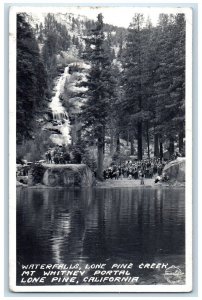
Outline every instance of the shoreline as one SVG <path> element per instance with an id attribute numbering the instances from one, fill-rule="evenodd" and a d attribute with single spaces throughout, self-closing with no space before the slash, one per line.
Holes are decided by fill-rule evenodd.
<path id="1" fill-rule="evenodd" d="M 105 188 L 135 188 L 137 189 L 142 188 L 140 189 L 149 188 L 185 188 L 185 182 L 181 183 L 181 182 L 174 181 L 170 182 L 162 182 L 154 183 L 154 179 L 144 179 L 144 185 L 141 185 L 139 179 L 135 180 L 121 179 L 116 180 L 112 179 L 109 179 L 104 181 L 100 181 L 96 180 L 96 184 L 92 186 L 80 187 L 74 187 L 54 186 L 47 186 L 42 184 L 38 184 L 31 186 L 29 186 L 25 184 L 17 183 L 16 186 L 18 188 L 40 189 L 84 189 Z"/>
<path id="2" fill-rule="evenodd" d="M 96 181 L 96 187 L 105 188 L 149 188 L 159 188 L 163 187 L 170 188 L 185 188 L 185 183 L 181 183 L 176 181 L 174 182 L 162 182 L 154 183 L 154 179 L 144 179 L 144 185 L 141 185 L 140 183 L 140 179 L 135 180 L 121 179 L 115 180 L 111 179 L 106 181 L 100 182 L 102 181 Z"/>

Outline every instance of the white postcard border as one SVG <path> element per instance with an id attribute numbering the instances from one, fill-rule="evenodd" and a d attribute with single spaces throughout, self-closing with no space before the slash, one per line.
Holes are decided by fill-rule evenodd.
<path id="1" fill-rule="evenodd" d="M 186 177 L 185 203 L 186 211 L 185 217 L 186 235 L 186 285 L 157 285 L 153 286 L 149 285 L 112 285 L 88 286 L 84 285 L 68 286 L 17 286 L 16 283 L 16 171 L 16 85 L 16 14 L 20 12 L 31 12 L 35 11 L 54 12 L 64 11 L 64 7 L 68 10 L 68 6 L 60 7 L 32 7 L 12 6 L 10 10 L 9 25 L 9 281 L 11 291 L 18 292 L 117 292 L 190 292 L 192 289 L 192 12 L 191 8 L 165 8 L 167 7 L 149 7 L 152 9 L 159 9 L 166 13 L 184 13 L 186 17 L 186 102 Z M 130 6 L 137 8 L 137 12 L 145 12 L 146 7 L 135 7 L 135 4 Z M 112 6 L 115 7 L 120 7 L 121 3 Z M 86 6 L 91 7 L 88 3 Z M 103 6 L 108 7 L 105 3 Z"/>

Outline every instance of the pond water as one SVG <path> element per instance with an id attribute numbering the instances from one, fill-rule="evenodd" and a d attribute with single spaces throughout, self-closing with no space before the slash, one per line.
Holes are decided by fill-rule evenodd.
<path id="1" fill-rule="evenodd" d="M 133 267 L 130 271 L 131 276 L 139 276 L 138 284 L 170 284 L 164 277 L 165 269 L 159 268 L 155 269 L 139 268 L 140 263 L 147 264 L 158 263 L 178 266 L 182 272 L 185 272 L 185 189 L 153 188 L 107 188 L 79 189 L 45 189 L 21 189 L 17 191 L 17 285 L 26 284 L 21 282 L 22 264 L 60 264 L 73 265 L 78 263 L 81 268 L 87 265 L 102 263 L 106 264 L 106 269 L 110 269 L 113 264 L 126 264 L 132 263 Z M 178 284 L 184 284 L 183 278 Z M 64 284 L 55 281 L 53 284 Z"/>

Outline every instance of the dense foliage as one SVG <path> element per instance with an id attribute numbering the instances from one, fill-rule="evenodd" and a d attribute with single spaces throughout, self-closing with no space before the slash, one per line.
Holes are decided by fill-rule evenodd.
<path id="1" fill-rule="evenodd" d="M 98 170 L 97 174 L 98 178 L 102 179 L 104 150 L 105 144 L 105 140 L 106 124 L 107 124 L 110 101 L 113 94 L 113 87 L 112 89 L 113 78 L 111 73 L 110 52 L 111 51 L 104 41 L 103 20 L 102 14 L 99 14 L 97 24 L 95 28 L 91 29 L 91 34 L 86 40 L 87 47 L 86 48 L 86 54 L 91 64 L 91 68 L 89 74 L 87 83 L 88 91 L 88 100 L 85 104 L 82 109 L 82 118 L 85 129 L 88 128 L 89 137 L 97 140 L 98 158 Z"/>
<path id="2" fill-rule="evenodd" d="M 24 140 L 33 138 L 33 132 L 37 125 L 36 121 L 40 116 L 46 106 L 45 96 L 45 92 L 47 87 L 47 75 L 44 66 L 43 61 L 40 56 L 38 45 L 32 29 L 30 25 L 26 21 L 26 14 L 18 14 L 17 17 L 17 143 L 21 144 Z"/>
<path id="3" fill-rule="evenodd" d="M 63 98 L 63 105 L 67 109 L 75 130 L 71 148 L 75 161 L 82 161 L 88 163 L 97 173 L 98 178 L 102 179 L 103 163 L 107 155 L 116 160 L 123 156 L 132 155 L 140 160 L 144 157 L 153 155 L 161 158 L 167 149 L 171 156 L 176 149 L 184 156 L 185 118 L 185 19 L 183 14 L 170 15 L 161 13 L 157 26 L 153 27 L 150 20 L 145 20 L 143 14 L 135 14 L 133 19 L 128 29 L 121 28 L 104 23 L 102 14 L 98 15 L 97 21 L 80 20 L 67 14 L 67 26 L 59 21 L 53 14 L 47 14 L 44 24 L 38 24 L 34 31 L 26 20 L 26 15 L 19 14 L 17 20 L 17 138 L 18 144 L 22 144 L 24 140 L 31 140 L 38 125 L 39 114 L 47 108 L 51 97 L 55 79 L 70 62 L 69 72 L 72 81 L 78 79 L 82 72 L 78 63 L 83 61 L 90 66 L 84 81 L 76 85 L 86 87 L 86 91 L 79 94 L 71 90 L 72 82 L 66 83 Z M 76 109 L 75 103 L 79 97 L 84 105 Z M 74 51 L 75 58 L 68 54 L 70 49 Z M 124 150 L 129 149 L 130 144 L 130 153 Z M 44 152 L 42 146 L 40 153 Z"/>

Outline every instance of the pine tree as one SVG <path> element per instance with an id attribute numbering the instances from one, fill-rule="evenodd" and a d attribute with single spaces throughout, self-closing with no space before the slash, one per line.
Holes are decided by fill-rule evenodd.
<path id="1" fill-rule="evenodd" d="M 136 126 L 137 130 L 138 152 L 138 159 L 142 160 L 143 153 L 142 148 L 142 132 L 143 110 L 142 87 L 142 64 L 143 60 L 142 53 L 142 47 L 143 43 L 142 38 L 143 14 L 135 14 L 133 21 L 130 25 L 128 29 L 127 44 L 126 43 L 125 62 L 124 66 L 125 72 L 124 76 L 125 78 L 125 94 L 124 109 L 126 116 L 129 112 L 129 125 Z M 134 138 L 135 134 L 135 130 L 131 130 L 131 142 L 133 143 Z"/>
<path id="2" fill-rule="evenodd" d="M 26 21 L 26 14 L 18 14 L 17 17 L 17 142 L 18 144 L 22 143 L 24 139 L 30 139 L 33 135 L 33 131 L 36 126 L 36 115 L 42 113 L 47 104 L 45 100 L 45 93 L 47 86 L 46 78 L 47 76 L 40 55 L 37 42 L 32 29 L 30 25 Z"/>
<path id="3" fill-rule="evenodd" d="M 90 35 L 86 40 L 86 52 L 85 56 L 87 57 L 91 64 L 91 68 L 89 73 L 87 85 L 88 87 L 88 99 L 83 107 L 82 112 L 82 116 L 84 127 L 88 133 L 89 138 L 96 139 L 97 145 L 97 175 L 98 179 L 103 180 L 103 166 L 105 143 L 106 124 L 107 124 L 109 109 L 109 104 L 112 92 L 111 89 L 110 81 L 112 77 L 110 70 L 110 62 L 108 52 L 104 39 L 103 24 L 103 18 L 102 14 L 99 14 L 97 19 L 96 27 L 91 30 Z"/>
<path id="4" fill-rule="evenodd" d="M 174 152 L 174 144 L 178 133 L 183 134 L 184 132 L 184 94 L 185 96 L 184 88 L 185 76 L 184 78 L 185 66 L 185 27 L 183 15 L 175 17 L 171 15 L 166 15 L 160 15 L 159 24 L 157 31 L 158 33 L 158 45 L 157 54 L 159 59 L 158 66 L 156 73 L 156 81 L 154 85 L 155 89 L 155 107 L 156 105 L 155 113 L 156 135 L 163 140 L 169 141 L 169 145 L 168 149 L 171 156 Z"/>
<path id="5" fill-rule="evenodd" d="M 150 149 L 151 135 L 154 115 L 155 107 L 153 100 L 154 91 L 155 73 L 158 63 L 158 58 L 156 55 L 156 44 L 158 43 L 155 38 L 155 29 L 152 25 L 151 21 L 148 17 L 145 27 L 142 30 L 142 53 L 141 74 L 142 96 L 142 103 L 143 111 L 142 115 L 143 129 L 143 136 L 145 139 L 147 146 L 147 155 L 150 159 Z"/>
<path id="6" fill-rule="evenodd" d="M 173 111 L 174 111 L 172 119 L 173 126 L 173 130 L 175 131 L 178 136 L 179 140 L 179 152 L 183 153 L 184 149 L 183 143 L 183 139 L 185 135 L 185 21 L 184 14 L 177 14 L 175 17 L 174 24 L 172 32 L 173 36 L 172 38 L 173 44 L 173 51 L 172 51 L 174 59 L 175 60 L 171 66 L 170 71 L 172 75 L 172 82 L 169 88 L 170 97 L 171 97 L 173 105 Z"/>

